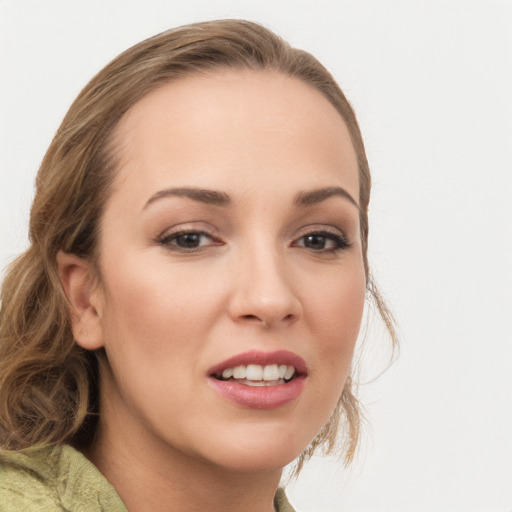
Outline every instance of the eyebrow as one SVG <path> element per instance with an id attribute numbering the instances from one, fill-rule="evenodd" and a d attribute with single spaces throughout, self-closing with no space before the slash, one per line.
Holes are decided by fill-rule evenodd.
<path id="1" fill-rule="evenodd" d="M 170 197 L 185 197 L 195 201 L 218 206 L 227 206 L 231 203 L 231 199 L 226 193 L 213 190 L 188 187 L 183 187 L 181 188 L 172 188 L 159 191 L 154 194 L 146 203 L 143 209 L 144 209 L 152 203 L 160 199 Z"/>
<path id="2" fill-rule="evenodd" d="M 171 197 L 185 197 L 198 202 L 219 206 L 229 206 L 232 202 L 230 196 L 224 192 L 208 189 L 203 189 L 192 187 L 182 187 L 178 188 L 171 188 L 162 190 L 155 193 L 145 204 L 143 209 L 159 199 Z M 334 196 L 342 197 L 358 208 L 360 207 L 355 200 L 346 190 L 341 187 L 325 187 L 308 191 L 298 192 L 292 204 L 297 207 L 306 207 L 315 205 Z"/>
<path id="3" fill-rule="evenodd" d="M 325 188 L 313 189 L 315 190 L 301 192 L 296 196 L 293 203 L 295 206 L 304 207 L 315 205 L 333 196 L 339 196 L 347 200 L 359 209 L 359 205 L 355 199 L 342 187 L 323 187 Z"/>

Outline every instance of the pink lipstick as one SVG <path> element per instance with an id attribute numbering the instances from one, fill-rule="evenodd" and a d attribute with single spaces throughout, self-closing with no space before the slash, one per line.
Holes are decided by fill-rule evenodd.
<path id="1" fill-rule="evenodd" d="M 263 352 L 259 351 L 249 351 L 230 358 L 212 367 L 208 372 L 208 381 L 223 398 L 242 406 L 258 409 L 271 409 L 283 406 L 299 397 L 304 387 L 307 376 L 307 367 L 305 362 L 300 356 L 288 351 Z"/>

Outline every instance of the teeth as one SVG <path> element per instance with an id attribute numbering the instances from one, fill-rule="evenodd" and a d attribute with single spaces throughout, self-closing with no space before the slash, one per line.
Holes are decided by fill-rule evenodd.
<path id="1" fill-rule="evenodd" d="M 257 381 L 245 380 L 242 384 L 252 387 L 264 387 L 269 386 L 267 387 L 273 386 L 275 385 L 275 381 L 267 381 L 263 380 Z M 285 382 L 283 382 L 278 383 L 281 384 Z"/>
<path id="2" fill-rule="evenodd" d="M 236 379 L 245 379 L 246 377 L 246 367 L 244 366 L 238 366 L 233 369 L 233 377 Z"/>
<path id="3" fill-rule="evenodd" d="M 258 381 L 262 380 L 263 376 L 263 367 L 259 365 L 256 365 L 252 364 L 247 366 L 246 370 L 246 374 L 245 378 L 248 380 L 254 381 Z"/>
<path id="4" fill-rule="evenodd" d="M 291 378 L 295 372 L 295 371 L 294 367 L 292 367 L 288 366 L 286 370 L 284 378 L 287 380 Z"/>
<path id="5" fill-rule="evenodd" d="M 227 379 L 233 376 L 233 369 L 231 368 L 227 368 L 229 369 L 225 369 L 222 373 L 222 377 L 225 379 Z"/>
<path id="6" fill-rule="evenodd" d="M 273 365 L 265 366 L 263 370 L 263 380 L 268 381 L 272 381 L 280 379 L 279 374 L 279 370 L 277 364 Z"/>
<path id="7" fill-rule="evenodd" d="M 255 364 L 250 364 L 246 366 L 242 365 L 236 367 L 223 370 L 222 374 L 222 378 L 227 380 L 232 377 L 237 380 L 244 380 L 251 381 L 252 385 L 265 385 L 264 382 L 278 381 L 278 380 L 283 379 L 290 380 L 295 373 L 295 368 L 292 366 L 274 364 L 263 366 Z"/>

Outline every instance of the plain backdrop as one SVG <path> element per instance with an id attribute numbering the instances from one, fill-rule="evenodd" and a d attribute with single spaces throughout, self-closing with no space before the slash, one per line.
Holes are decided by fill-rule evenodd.
<path id="1" fill-rule="evenodd" d="M 2 268 L 27 245 L 27 223 L 35 173 L 56 128 L 76 94 L 98 70 L 124 49 L 156 33 L 178 25 L 215 18 L 238 17 L 261 22 L 294 44 L 315 54 L 335 75 L 358 113 L 374 178 L 371 212 L 370 262 L 399 322 L 402 347 L 398 361 L 381 377 L 360 387 L 368 419 L 356 463 L 348 471 L 335 459 L 315 459 L 287 489 L 291 500 L 300 512 L 427 511 L 512 512 L 512 65 L 512 2 L 504 0 L 314 0 L 249 1 L 245 0 L 87 0 L 0 0 L 0 264 Z M 362 358 L 367 381 L 378 373 L 389 354 L 389 341 L 373 333 Z"/>

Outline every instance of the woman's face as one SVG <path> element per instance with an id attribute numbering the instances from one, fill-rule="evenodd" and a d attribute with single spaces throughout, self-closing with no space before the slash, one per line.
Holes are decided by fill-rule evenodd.
<path id="1" fill-rule="evenodd" d="M 174 452 L 228 468 L 251 470 L 280 468 L 297 456 L 326 423 L 342 391 L 348 373 L 363 309 L 365 282 L 360 239 L 358 201 L 358 174 L 356 156 L 342 118 L 321 93 L 293 78 L 269 72 L 228 70 L 207 75 L 193 76 L 163 86 L 142 99 L 123 118 L 115 134 L 120 168 L 104 213 L 100 241 L 101 283 L 92 296 L 100 330 L 96 345 L 105 347 L 110 367 L 102 379 L 102 423 L 120 425 L 115 441 L 129 443 L 131 450 L 150 450 L 167 455 Z"/>

